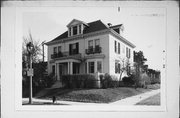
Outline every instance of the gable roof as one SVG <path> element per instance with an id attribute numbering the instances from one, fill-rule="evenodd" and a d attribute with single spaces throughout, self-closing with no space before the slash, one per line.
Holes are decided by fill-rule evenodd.
<path id="1" fill-rule="evenodd" d="M 108 28 L 104 23 L 103 24 L 101 20 L 96 20 L 98 21 L 91 22 L 87 24 L 89 26 L 86 26 L 83 32 L 83 34 L 85 34 L 94 32 L 106 29 L 108 29 Z M 54 39 L 49 42 L 53 42 L 58 40 L 61 40 L 65 38 L 68 38 L 68 31 L 66 31 Z"/>
<path id="2" fill-rule="evenodd" d="M 66 26 L 68 27 L 74 22 L 79 22 L 84 24 L 88 26 L 88 24 L 83 21 L 75 19 L 74 19 Z"/>

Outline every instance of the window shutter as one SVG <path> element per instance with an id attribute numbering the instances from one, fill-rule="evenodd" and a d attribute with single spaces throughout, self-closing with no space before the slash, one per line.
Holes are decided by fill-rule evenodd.
<path id="1" fill-rule="evenodd" d="M 69 44 L 69 55 L 73 54 L 72 53 L 72 44 Z"/>

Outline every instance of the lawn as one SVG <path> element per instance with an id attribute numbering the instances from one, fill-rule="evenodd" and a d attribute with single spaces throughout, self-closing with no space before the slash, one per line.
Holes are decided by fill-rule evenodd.
<path id="1" fill-rule="evenodd" d="M 141 101 L 135 105 L 160 105 L 160 94 L 161 93 L 157 94 L 146 99 Z"/>
<path id="2" fill-rule="evenodd" d="M 123 99 L 128 97 L 140 94 L 152 90 L 150 89 L 137 88 L 137 89 L 129 87 L 118 87 L 120 88 L 116 88 L 100 89 L 61 89 L 63 88 L 55 89 L 51 89 L 45 91 L 47 92 L 42 92 L 35 98 L 46 99 L 51 99 L 52 101 L 52 96 L 56 96 L 56 99 L 59 100 L 72 101 L 81 102 L 98 103 L 108 103 Z"/>

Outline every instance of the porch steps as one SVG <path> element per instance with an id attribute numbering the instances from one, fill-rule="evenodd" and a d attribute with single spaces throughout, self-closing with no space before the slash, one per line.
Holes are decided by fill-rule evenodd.
<path id="1" fill-rule="evenodd" d="M 63 87 L 61 82 L 60 81 L 56 81 L 51 87 L 52 88 L 59 88 Z"/>

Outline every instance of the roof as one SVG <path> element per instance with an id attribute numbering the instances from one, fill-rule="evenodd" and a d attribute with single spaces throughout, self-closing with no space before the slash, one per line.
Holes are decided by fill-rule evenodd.
<path id="1" fill-rule="evenodd" d="M 108 29 L 108 27 L 100 20 L 99 20 L 92 22 L 88 23 L 88 24 L 87 28 L 86 26 L 83 32 L 83 34 L 91 33 L 96 31 L 105 30 L 103 29 Z M 49 42 L 52 42 L 66 38 L 68 38 L 68 31 L 67 31 L 63 33 L 51 41 Z"/>
<path id="2" fill-rule="evenodd" d="M 83 31 L 83 34 L 87 34 L 99 31 L 106 30 L 106 29 L 110 31 L 115 36 L 120 39 L 124 42 L 132 46 L 133 47 L 135 47 L 135 45 L 134 45 L 130 42 L 118 34 L 114 31 L 111 30 L 111 28 L 118 27 L 118 26 L 122 26 L 122 24 L 116 25 L 109 27 L 102 22 L 101 20 L 96 20 L 98 21 L 94 21 L 86 24 L 89 25 L 85 27 Z M 65 39 L 68 38 L 68 31 L 65 31 L 65 32 L 58 36 L 54 39 L 46 43 L 46 45 L 60 41 Z"/>
<path id="3" fill-rule="evenodd" d="M 119 25 L 110 26 L 110 28 L 113 28 L 122 26 L 124 24 L 117 24 Z"/>

